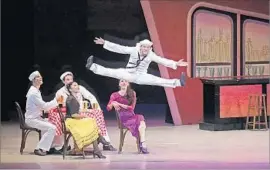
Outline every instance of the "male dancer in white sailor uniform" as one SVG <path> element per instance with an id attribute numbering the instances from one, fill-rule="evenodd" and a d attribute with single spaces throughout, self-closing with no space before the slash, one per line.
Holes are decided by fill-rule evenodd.
<path id="1" fill-rule="evenodd" d="M 119 45 L 105 40 L 101 38 L 95 38 L 94 42 L 97 44 L 103 45 L 103 49 L 104 48 L 110 51 L 122 54 L 129 54 L 130 56 L 129 61 L 126 68 L 120 68 L 116 69 L 106 68 L 93 62 L 93 56 L 90 56 L 87 61 L 86 68 L 92 71 L 96 74 L 100 75 L 114 78 L 119 79 L 123 79 L 127 81 L 141 85 L 150 85 L 166 87 L 175 88 L 175 87 L 184 86 L 186 80 L 185 74 L 181 73 L 180 79 L 167 79 L 158 77 L 147 73 L 148 66 L 153 61 L 157 63 L 176 70 L 178 66 L 187 66 L 187 62 L 184 62 L 183 59 L 179 60 L 178 62 L 161 57 L 157 55 L 152 51 L 152 47 L 153 43 L 151 41 L 147 40 L 140 41 L 135 47 L 131 47 Z"/>
<path id="2" fill-rule="evenodd" d="M 56 133 L 56 129 L 55 125 L 52 124 L 46 120 L 41 117 L 42 115 L 42 110 L 46 111 L 56 107 L 58 104 L 59 99 L 54 98 L 52 101 L 48 102 L 44 102 L 42 98 L 40 90 L 39 90 L 41 85 L 43 84 L 43 80 L 42 77 L 38 71 L 34 71 L 36 72 L 31 73 L 29 77 L 29 79 L 32 83 L 32 85 L 28 91 L 26 96 L 27 98 L 26 104 L 25 123 L 30 127 L 40 130 L 43 135 L 34 151 L 35 154 L 41 156 L 45 156 L 52 146 L 54 137 Z"/>

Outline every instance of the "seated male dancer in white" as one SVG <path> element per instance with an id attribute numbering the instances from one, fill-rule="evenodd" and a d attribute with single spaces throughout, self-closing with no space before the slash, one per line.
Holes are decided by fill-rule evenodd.
<path id="1" fill-rule="evenodd" d="M 39 90 L 41 85 L 43 84 L 43 80 L 41 75 L 38 71 L 34 71 L 29 77 L 29 79 L 32 83 L 32 85 L 29 89 L 26 96 L 27 98 L 26 104 L 25 123 L 30 127 L 35 128 L 41 130 L 42 136 L 41 140 L 38 143 L 35 150 L 34 149 L 34 154 L 41 156 L 45 156 L 52 146 L 53 140 L 55 136 L 56 132 L 56 127 L 52 124 L 43 118 L 42 117 L 42 111 L 46 111 L 56 107 L 58 106 L 58 101 L 55 97 L 52 101 L 48 102 L 44 102 L 42 98 L 40 90 Z"/>
<path id="2" fill-rule="evenodd" d="M 99 128 L 101 132 L 99 133 L 104 137 L 99 139 L 99 142 L 103 144 L 103 150 L 116 151 L 116 149 L 111 145 L 110 140 L 107 129 L 106 127 L 104 118 L 103 113 L 97 100 L 95 96 L 88 91 L 87 89 L 80 85 L 79 87 L 80 91 L 80 96 L 78 97 L 82 100 L 81 101 L 84 99 L 88 100 L 93 105 L 94 103 L 98 104 L 98 108 L 96 109 L 99 111 L 94 111 L 93 116 L 91 113 L 92 118 L 94 118 L 97 122 Z M 68 89 L 67 91 L 66 85 L 72 82 L 73 82 L 73 73 L 69 72 L 64 72 L 60 77 L 61 80 L 64 84 L 65 85 L 56 92 L 56 96 L 63 96 L 64 104 L 69 94 Z"/>

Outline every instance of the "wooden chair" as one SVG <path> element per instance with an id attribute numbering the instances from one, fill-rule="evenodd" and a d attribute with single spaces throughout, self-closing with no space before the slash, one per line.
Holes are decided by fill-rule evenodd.
<path id="1" fill-rule="evenodd" d="M 267 131 L 268 127 L 267 115 L 266 104 L 266 94 L 261 94 L 263 95 L 254 94 L 256 95 L 249 95 L 248 114 L 247 112 L 246 123 L 245 129 L 248 129 L 250 125 L 251 126 L 254 131 L 258 126 L 258 130 L 262 129 L 261 128 L 261 125 L 265 125 L 264 126 Z M 255 113 L 253 115 L 252 117 L 251 114 L 252 109 Z M 252 122 L 251 120 L 250 122 L 250 118 L 253 118 Z M 263 116 L 263 122 L 261 119 Z"/>
<path id="2" fill-rule="evenodd" d="M 30 127 L 26 125 L 25 120 L 25 118 L 21 108 L 18 102 L 15 102 L 16 108 L 18 114 L 20 125 L 20 129 L 22 130 L 21 145 L 20 150 L 20 154 L 23 154 L 23 150 L 24 150 L 27 137 L 29 133 L 33 131 L 38 133 L 39 137 L 39 141 L 41 138 L 41 131 L 37 129 L 33 128 Z"/>
<path id="3" fill-rule="evenodd" d="M 69 141 L 72 136 L 72 133 L 71 135 L 70 131 L 67 130 L 65 123 L 65 118 L 60 108 L 58 106 L 57 109 L 61 119 L 62 129 L 62 131 L 64 135 L 64 139 L 63 154 L 63 160 L 64 160 L 66 155 L 69 142 Z M 82 151 L 83 159 L 85 159 L 85 153 L 83 148 Z"/>
<path id="4" fill-rule="evenodd" d="M 124 144 L 124 140 L 126 135 L 129 130 L 125 127 L 123 126 L 120 120 L 119 113 L 119 112 L 115 110 L 116 116 L 118 127 L 120 130 L 120 139 L 118 152 L 119 154 L 122 153 L 122 149 Z M 138 153 L 140 153 L 139 141 L 138 138 L 136 142 L 137 144 Z"/>

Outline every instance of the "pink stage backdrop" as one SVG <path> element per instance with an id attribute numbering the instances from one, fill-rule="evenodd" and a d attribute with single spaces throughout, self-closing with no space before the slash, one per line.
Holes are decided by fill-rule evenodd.
<path id="1" fill-rule="evenodd" d="M 224 86 L 220 87 L 220 117 L 223 118 L 241 117 L 245 117 L 247 115 L 249 98 L 248 99 L 249 94 L 262 94 L 262 85 L 241 85 L 239 86 Z M 252 115 L 255 113 L 252 109 L 251 114 Z"/>

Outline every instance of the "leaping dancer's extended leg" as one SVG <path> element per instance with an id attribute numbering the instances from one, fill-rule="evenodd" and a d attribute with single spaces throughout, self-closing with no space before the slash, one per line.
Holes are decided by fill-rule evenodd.
<path id="1" fill-rule="evenodd" d="M 94 56 L 91 56 L 87 59 L 86 68 L 90 70 L 96 74 L 103 76 L 119 79 L 123 79 L 130 82 L 134 82 L 134 78 L 135 78 L 134 74 L 130 73 L 124 68 L 120 68 L 116 69 L 108 68 L 102 66 L 94 63 Z"/>

